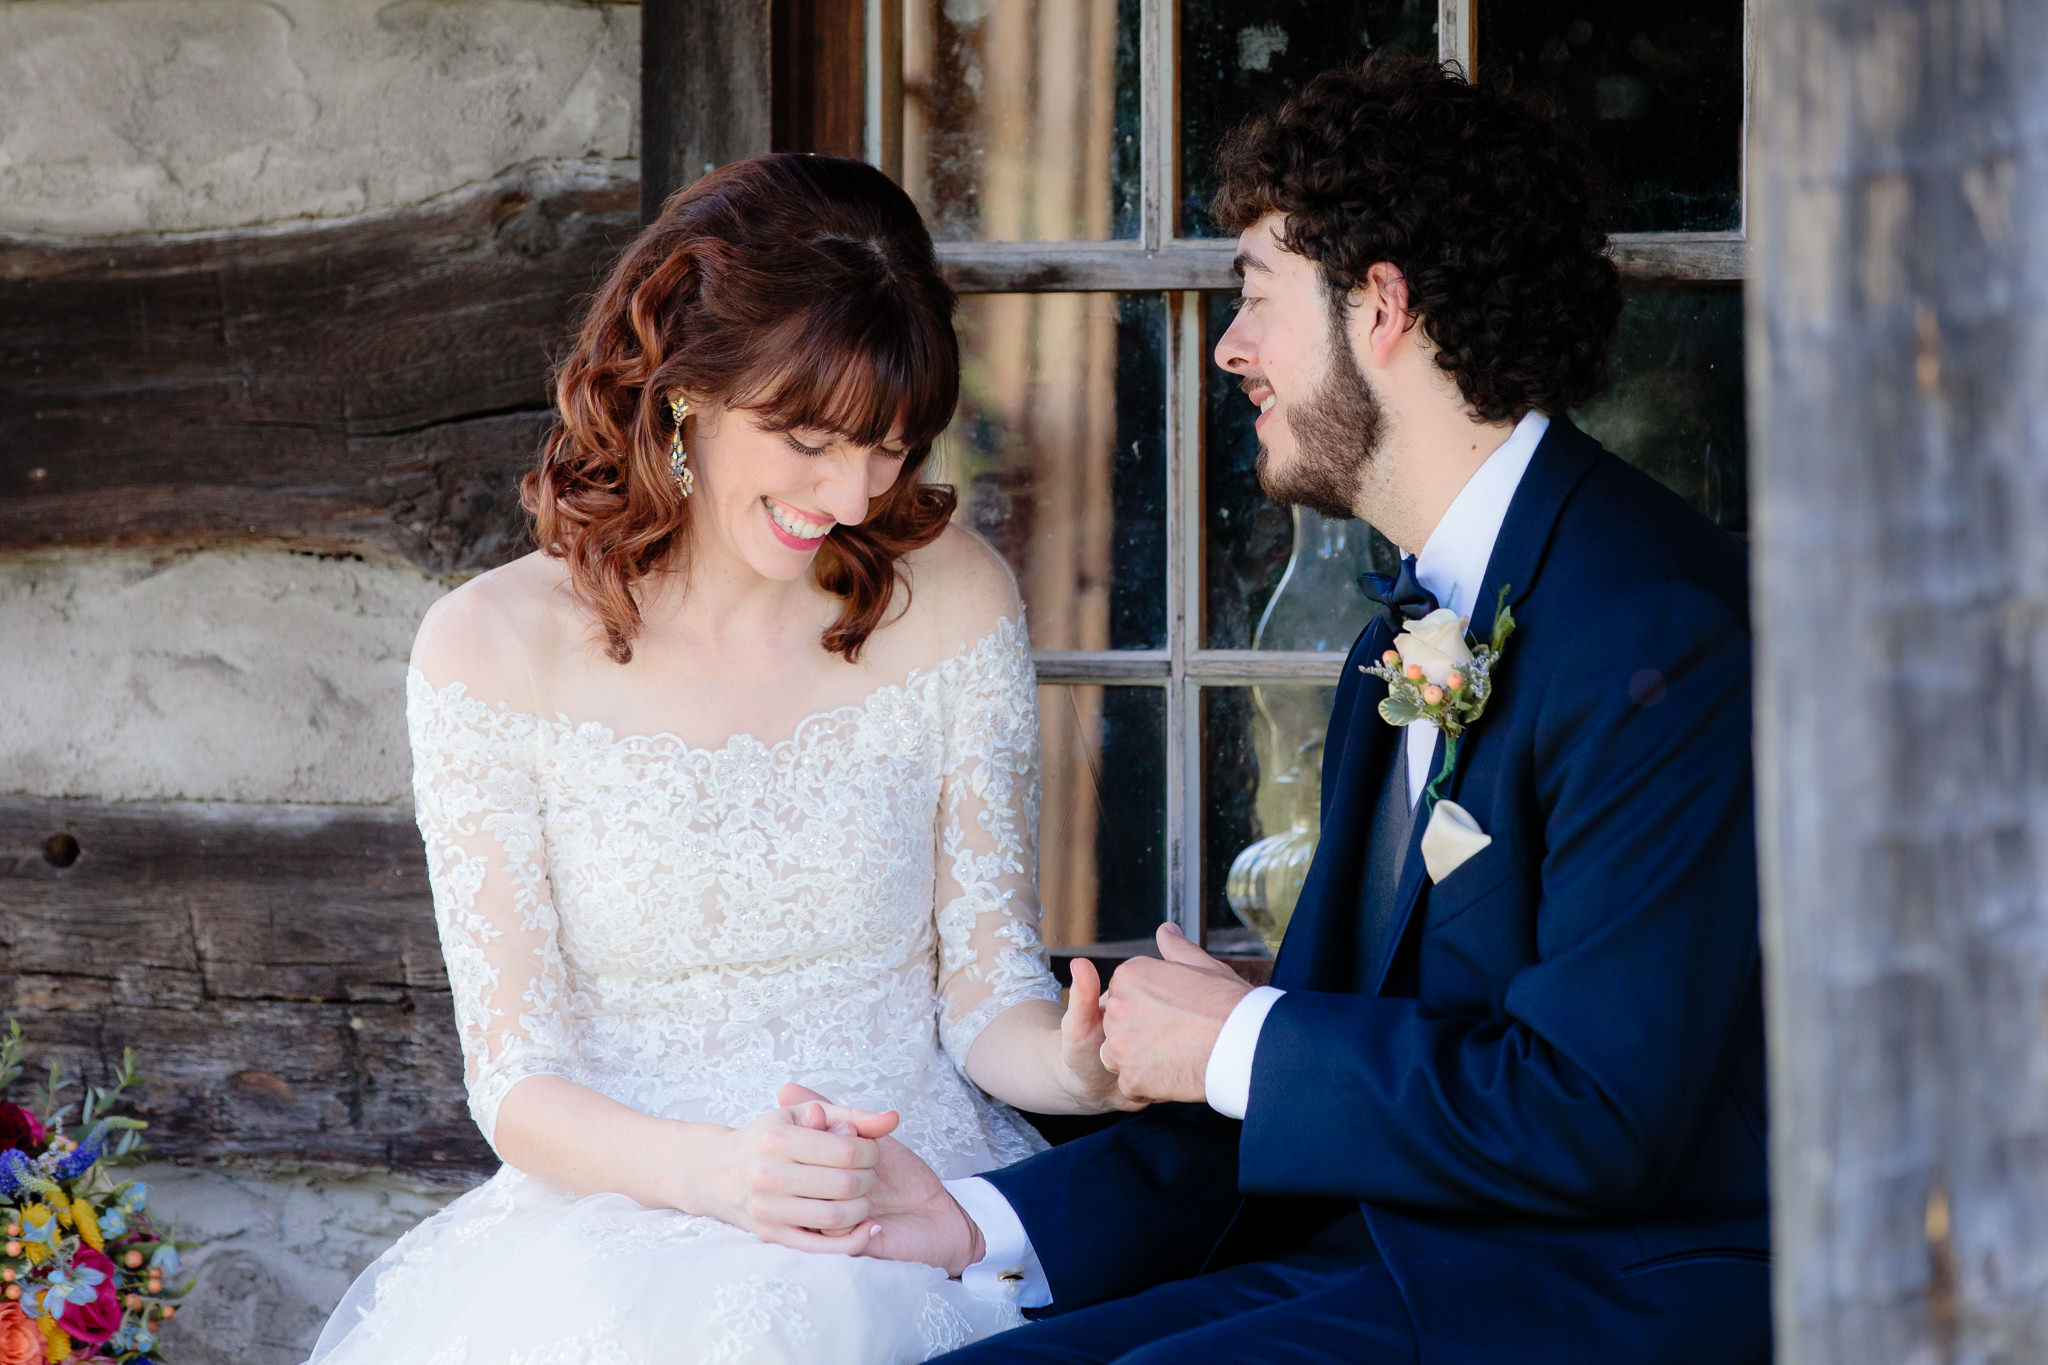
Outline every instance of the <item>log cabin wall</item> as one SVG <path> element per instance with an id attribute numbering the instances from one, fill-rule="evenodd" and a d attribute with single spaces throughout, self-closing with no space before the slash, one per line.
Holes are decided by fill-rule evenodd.
<path id="1" fill-rule="evenodd" d="M 298 1362 L 350 1277 L 376 1251 L 491 1163 L 463 1108 L 453 1030 L 410 812 L 401 684 L 412 632 L 427 605 L 456 580 L 524 548 L 514 486 L 546 424 L 544 374 L 584 294 L 638 224 L 640 15 L 634 4 L 477 0 L 394 6 L 379 0 L 165 0 L 121 5 L 52 0 L 0 7 L 0 1006 L 72 1072 L 103 1076 L 125 1042 L 145 1059 L 159 1206 L 215 1247 L 198 1265 L 203 1288 L 166 1343 L 183 1361 Z"/>

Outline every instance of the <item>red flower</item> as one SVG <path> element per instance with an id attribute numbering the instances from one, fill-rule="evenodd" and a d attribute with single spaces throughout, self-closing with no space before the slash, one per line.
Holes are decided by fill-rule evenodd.
<path id="1" fill-rule="evenodd" d="M 42 1122 L 30 1111 L 10 1102 L 0 1101 L 0 1151 L 17 1149 L 33 1154 L 43 1146 L 48 1138 Z"/>
<path id="2" fill-rule="evenodd" d="M 67 1303 L 58 1316 L 58 1322 L 75 1341 L 94 1346 L 104 1343 L 119 1330 L 123 1316 L 117 1285 L 118 1273 L 114 1263 L 102 1253 L 86 1245 L 74 1249 L 71 1257 L 73 1268 L 95 1270 L 103 1275 L 96 1300 L 85 1304 Z"/>

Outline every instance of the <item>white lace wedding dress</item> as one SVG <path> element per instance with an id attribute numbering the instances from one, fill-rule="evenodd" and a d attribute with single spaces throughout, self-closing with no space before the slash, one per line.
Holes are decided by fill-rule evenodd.
<path id="1" fill-rule="evenodd" d="M 471 1111 L 487 1138 L 506 1093 L 525 1076 L 556 1073 L 651 1115 L 740 1126 L 774 1105 L 778 1085 L 793 1079 L 845 1104 L 902 1112 L 901 1139 L 948 1179 L 1007 1164 L 1045 1145 L 1022 1120 L 964 1079 L 960 1066 L 982 1026 L 1018 1001 L 1059 997 L 1039 937 L 1034 882 L 1038 787 L 1034 675 L 1023 627 L 1005 618 L 985 637 L 855 704 L 809 718 L 780 744 L 738 735 L 716 750 L 521 713 L 409 674 L 408 705 L 417 809 L 463 1048 Z M 896 1362 L 921 1360 L 1020 1322 L 1015 1308 L 977 1299 L 933 1268 L 786 1250 L 726 1224 L 607 1195 L 580 1198 L 508 1166 L 405 1236 L 359 1278 L 325 1329 L 312 1358 L 321 1365 L 649 1365 L 653 1362 Z"/>

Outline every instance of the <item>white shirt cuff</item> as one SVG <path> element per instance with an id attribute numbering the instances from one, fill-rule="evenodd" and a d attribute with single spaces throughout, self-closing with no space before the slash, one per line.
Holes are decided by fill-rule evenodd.
<path id="1" fill-rule="evenodd" d="M 1248 1108 L 1252 1069 L 1258 1038 L 1268 1013 L 1285 992 L 1270 986 L 1259 986 L 1248 993 L 1231 1012 L 1220 1031 L 1205 1070 L 1204 1085 L 1207 1104 L 1226 1117 L 1243 1120 Z"/>
<path id="2" fill-rule="evenodd" d="M 989 1301 L 1011 1301 L 1021 1308 L 1041 1308 L 1052 1302 L 1049 1284 L 1038 1257 L 1014 1208 L 993 1185 L 978 1176 L 944 1182 L 945 1187 L 981 1232 L 985 1249 L 983 1258 L 964 1269 L 962 1284 L 977 1297 Z"/>

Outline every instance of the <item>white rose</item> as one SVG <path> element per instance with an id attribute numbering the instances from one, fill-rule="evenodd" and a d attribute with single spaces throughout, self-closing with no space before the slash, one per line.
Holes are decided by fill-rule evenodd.
<path id="1" fill-rule="evenodd" d="M 1446 686 L 1449 673 L 1470 663 L 1473 655 L 1465 640 L 1468 618 L 1462 618 L 1449 608 L 1439 608 L 1421 619 L 1408 621 L 1392 644 L 1404 664 L 1421 667 L 1425 680 L 1438 686 Z"/>

